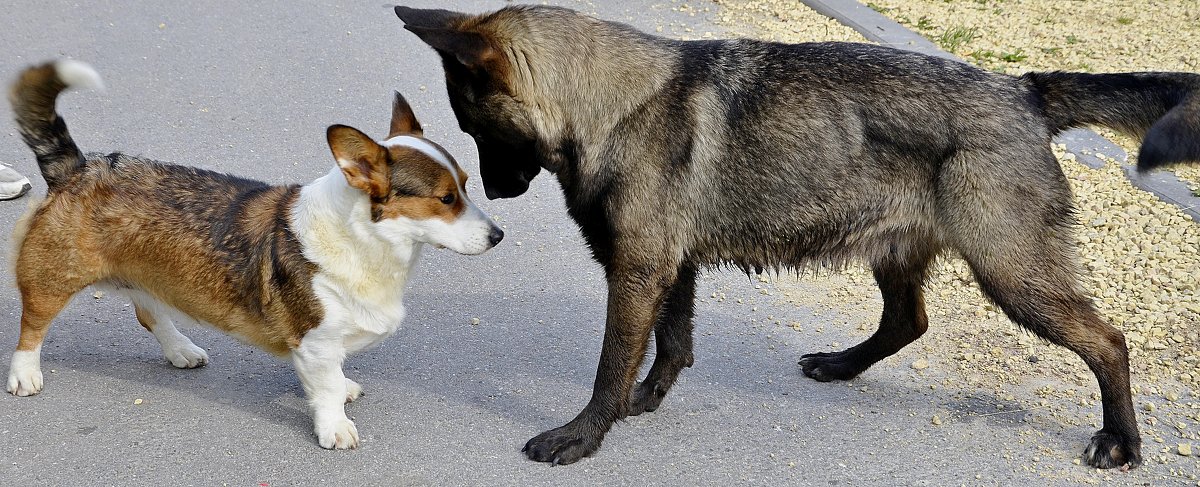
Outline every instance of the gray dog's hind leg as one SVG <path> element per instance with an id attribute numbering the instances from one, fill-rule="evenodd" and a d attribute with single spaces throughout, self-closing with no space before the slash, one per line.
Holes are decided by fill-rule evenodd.
<path id="1" fill-rule="evenodd" d="M 984 293 L 995 301 L 1012 320 L 1042 337 L 1079 355 L 1096 376 L 1101 394 L 1103 410 L 1103 427 L 1093 437 L 1084 454 L 1085 463 L 1097 468 L 1136 467 L 1143 461 L 1140 451 L 1141 442 L 1131 399 L 1128 352 L 1123 334 L 1100 317 L 1089 299 L 1081 293 L 1074 274 L 1065 262 L 1037 262 L 1035 255 L 1074 256 L 1066 248 L 1049 248 L 1028 255 L 1030 264 L 1022 267 L 1007 265 L 994 268 L 992 263 L 984 264 L 981 259 L 968 259 Z"/>
<path id="2" fill-rule="evenodd" d="M 1079 281 L 1078 257 L 1072 231 L 1077 223 L 1073 212 L 1069 186 L 1052 155 L 1042 149 L 1041 166 L 1030 165 L 1022 170 L 1046 173 L 1038 176 L 1039 185 L 1016 184 L 1001 178 L 983 179 L 975 178 L 972 182 L 980 193 L 988 195 L 987 204 L 942 204 L 945 221 L 952 222 L 948 245 L 958 250 L 971 267 L 983 293 L 997 304 L 1012 321 L 1057 345 L 1063 346 L 1079 355 L 1097 378 L 1103 407 L 1103 426 L 1093 437 L 1083 456 L 1086 463 L 1096 468 L 1135 467 L 1142 463 L 1141 444 L 1131 397 L 1128 352 L 1123 334 L 1101 318 Z M 988 164 L 987 160 L 978 160 L 973 165 Z M 954 196 L 952 191 L 942 191 L 944 195 Z"/>
<path id="3" fill-rule="evenodd" d="M 656 321 L 655 330 L 656 356 L 653 364 L 645 379 L 636 388 L 631 398 L 628 415 L 633 416 L 656 410 L 684 367 L 690 367 L 693 363 L 693 322 L 696 272 L 694 268 L 686 267 L 680 270 L 678 279 L 669 289 Z"/>
<path id="4" fill-rule="evenodd" d="M 838 352 L 822 352 L 803 355 L 799 362 L 805 375 L 818 381 L 847 380 L 854 378 L 875 363 L 895 353 L 918 338 L 926 331 L 927 323 L 922 289 L 926 276 L 926 271 L 936 252 L 930 248 L 922 252 L 903 257 L 892 255 L 889 259 L 873 265 L 873 273 L 881 292 L 884 305 L 879 327 L 871 337 L 854 347 Z"/>

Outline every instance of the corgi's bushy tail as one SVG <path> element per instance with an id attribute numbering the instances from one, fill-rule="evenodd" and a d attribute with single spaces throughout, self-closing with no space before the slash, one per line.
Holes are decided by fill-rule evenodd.
<path id="1" fill-rule="evenodd" d="M 103 87 L 101 78 L 92 67 L 79 61 L 61 60 L 28 68 L 22 71 L 9 94 L 19 132 L 36 157 L 41 172 L 49 189 L 53 190 L 71 177 L 76 170 L 83 165 L 84 158 L 69 133 L 64 120 L 55 112 L 56 100 L 59 94 L 68 88 L 79 87 L 99 89 Z"/>

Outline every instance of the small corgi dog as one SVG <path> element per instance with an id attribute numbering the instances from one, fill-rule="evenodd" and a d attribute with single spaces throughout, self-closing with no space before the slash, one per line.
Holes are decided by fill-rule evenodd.
<path id="1" fill-rule="evenodd" d="M 121 154 L 83 156 L 54 107 L 59 94 L 69 87 L 101 87 L 100 77 L 88 64 L 64 59 L 24 70 L 9 92 L 20 134 L 35 154 L 49 193 L 20 220 L 14 235 L 16 281 L 22 301 L 21 330 L 5 388 L 17 397 L 41 392 L 40 349 L 50 323 L 75 294 L 93 284 L 130 296 L 138 322 L 156 337 L 172 366 L 191 369 L 208 363 L 207 353 L 178 331 L 174 323 L 187 320 L 207 324 L 293 362 L 312 411 L 315 433 L 323 449 L 355 448 L 360 442 L 356 426 L 345 414 L 344 405 L 361 395 L 361 386 L 343 375 L 343 358 L 393 334 L 404 316 L 403 290 L 424 243 L 471 255 L 483 253 L 500 242 L 504 233 L 466 196 L 466 174 L 444 148 L 422 136 L 422 129 L 404 98 L 396 93 L 388 138 L 379 142 L 344 124 L 329 126 L 326 137 L 337 165 L 327 174 L 306 185 L 272 186 L 258 181 Z"/>

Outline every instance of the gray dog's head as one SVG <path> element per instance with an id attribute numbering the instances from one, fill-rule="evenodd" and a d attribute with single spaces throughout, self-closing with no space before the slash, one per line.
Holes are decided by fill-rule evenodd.
<path id="1" fill-rule="evenodd" d="M 537 148 L 538 134 L 530 119 L 531 115 L 516 95 L 511 71 L 515 68 L 502 50 L 499 39 L 476 17 L 444 10 L 423 10 L 396 6 L 395 12 L 405 23 L 405 28 L 414 33 L 438 52 L 442 57 L 451 107 L 456 115 L 461 130 L 471 136 L 477 145 L 480 161 L 480 170 L 487 197 L 491 199 L 516 197 L 524 193 L 532 180 L 541 170 Z"/>
<path id="2" fill-rule="evenodd" d="M 556 173 L 574 163 L 580 147 L 592 135 L 612 130 L 615 106 L 619 111 L 633 105 L 644 91 L 635 81 L 644 78 L 634 63 L 623 62 L 606 52 L 620 51 L 626 61 L 640 49 L 629 42 L 649 37 L 623 25 L 601 21 L 563 8 L 539 6 L 513 6 L 489 14 L 473 15 L 437 9 L 394 8 L 406 28 L 436 50 L 443 60 L 450 103 L 462 131 L 472 136 L 478 147 L 481 175 L 488 198 L 513 198 L 526 192 L 531 181 L 544 168 Z M 605 35 L 619 28 L 621 35 Z M 606 106 L 610 113 L 596 112 Z"/>

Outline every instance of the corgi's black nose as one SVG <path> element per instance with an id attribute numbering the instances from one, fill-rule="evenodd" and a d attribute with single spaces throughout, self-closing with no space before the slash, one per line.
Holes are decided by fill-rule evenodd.
<path id="1" fill-rule="evenodd" d="M 488 240 L 491 246 L 495 246 L 503 240 L 504 234 L 502 230 L 497 227 L 493 227 L 492 231 L 488 234 Z"/>

